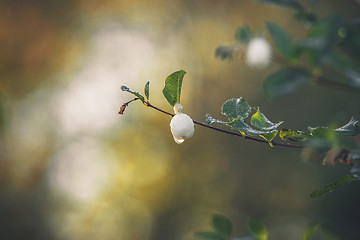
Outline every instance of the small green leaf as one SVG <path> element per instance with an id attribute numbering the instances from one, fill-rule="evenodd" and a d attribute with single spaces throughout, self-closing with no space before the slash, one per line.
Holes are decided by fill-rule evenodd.
<path id="1" fill-rule="evenodd" d="M 345 125 L 339 128 L 335 129 L 336 132 L 342 135 L 349 136 L 354 136 L 358 134 L 360 134 L 360 120 L 354 117 L 352 117 L 350 121 Z"/>
<path id="2" fill-rule="evenodd" d="M 303 7 L 297 2 L 293 0 L 254 0 L 258 3 L 265 4 L 270 4 L 277 5 L 285 7 L 291 8 L 298 11 L 303 11 Z"/>
<path id="3" fill-rule="evenodd" d="M 246 44 L 250 41 L 253 36 L 252 32 L 248 26 L 249 25 L 245 24 L 244 25 L 237 28 L 235 35 L 235 39 L 241 43 Z"/>
<path id="4" fill-rule="evenodd" d="M 247 227 L 249 231 L 252 235 L 254 237 L 258 240 L 266 240 L 268 237 L 267 230 L 264 224 L 259 221 L 255 220 L 249 220 L 247 223 Z"/>
<path id="5" fill-rule="evenodd" d="M 227 122 L 213 118 L 210 114 L 206 113 L 206 122 L 210 125 L 214 123 L 225 124 L 229 124 L 229 122 Z"/>
<path id="6" fill-rule="evenodd" d="M 223 235 L 227 237 L 231 237 L 232 227 L 232 225 L 229 219 L 222 215 L 216 214 L 214 214 L 211 219 L 210 224 L 216 233 Z"/>
<path id="7" fill-rule="evenodd" d="M 148 101 L 149 99 L 149 83 L 151 82 L 148 81 L 145 86 L 144 93 L 145 91 L 145 95 L 146 97 Z"/>
<path id="8" fill-rule="evenodd" d="M 145 100 L 143 96 L 137 92 L 131 90 L 127 87 L 125 86 L 121 86 L 121 90 L 124 91 L 126 91 L 134 95 L 141 100 L 144 105 L 145 101 Z"/>
<path id="9" fill-rule="evenodd" d="M 181 70 L 176 72 L 175 72 L 168 76 L 165 81 L 165 86 L 163 90 L 163 94 L 171 106 L 175 106 L 175 103 L 180 103 L 180 97 L 182 84 L 183 78 L 186 73 L 185 71 Z"/>
<path id="10" fill-rule="evenodd" d="M 254 114 L 252 116 L 250 121 L 253 126 L 261 130 L 266 131 L 270 131 L 278 128 L 283 122 L 284 121 L 281 121 L 277 123 L 276 124 L 267 119 L 267 117 L 262 113 L 261 112 L 259 108 L 257 108 L 257 112 Z"/>
<path id="11" fill-rule="evenodd" d="M 294 69 L 290 68 L 285 68 L 287 69 L 282 69 L 270 75 L 265 79 L 264 86 L 264 90 L 266 95 L 270 98 L 274 98 L 279 96 L 288 94 L 292 93 L 300 86 L 305 83 L 310 79 L 311 76 L 312 75 L 305 70 L 298 68 Z"/>
<path id="12" fill-rule="evenodd" d="M 275 45 L 281 54 L 288 59 L 291 59 L 293 53 L 292 40 L 290 34 L 284 29 L 275 23 L 271 22 L 266 22 L 266 26 L 268 30 L 269 31 Z"/>
<path id="13" fill-rule="evenodd" d="M 316 222 L 312 224 L 307 227 L 304 232 L 303 235 L 302 239 L 305 240 L 311 240 L 312 238 L 313 233 L 319 228 L 320 224 L 321 223 Z"/>
<path id="14" fill-rule="evenodd" d="M 216 48 L 215 52 L 215 56 L 221 58 L 221 60 L 229 59 L 230 60 L 232 59 L 238 54 L 239 48 L 238 44 L 234 44 L 232 45 L 222 45 Z"/>
<path id="15" fill-rule="evenodd" d="M 345 184 L 353 182 L 358 180 L 357 178 L 351 175 L 345 175 L 336 181 L 320 189 L 313 191 L 310 196 L 313 198 L 320 197 L 325 195 L 344 185 Z"/>
<path id="16" fill-rule="evenodd" d="M 289 129 L 284 129 L 280 130 L 279 136 L 282 140 L 286 140 L 287 139 L 291 141 L 302 141 L 307 140 L 309 136 L 303 132 L 301 131 L 296 131 Z"/>
<path id="17" fill-rule="evenodd" d="M 249 115 L 251 111 L 251 107 L 246 101 L 244 98 L 240 97 L 241 98 L 234 98 L 226 101 L 222 106 L 222 114 L 226 115 L 229 119 L 231 121 L 238 118 L 242 119 L 246 119 Z"/>
<path id="18" fill-rule="evenodd" d="M 226 240 L 228 239 L 223 236 L 217 233 L 213 232 L 197 232 L 193 235 L 196 235 L 194 236 L 201 239 L 210 240 Z"/>

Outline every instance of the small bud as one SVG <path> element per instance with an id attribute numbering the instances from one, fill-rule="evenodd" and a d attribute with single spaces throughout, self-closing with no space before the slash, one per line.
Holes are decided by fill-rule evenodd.
<path id="1" fill-rule="evenodd" d="M 247 46 L 245 59 L 247 64 L 252 67 L 264 67 L 268 66 L 271 60 L 272 54 L 272 49 L 269 43 L 265 39 L 260 37 L 256 37 L 251 40 Z"/>
<path id="2" fill-rule="evenodd" d="M 178 103 L 174 106 L 175 117 L 174 115 L 170 123 L 171 131 L 174 138 L 175 142 L 179 144 L 183 143 L 186 139 L 191 138 L 194 132 L 194 123 L 192 119 L 186 114 L 182 113 L 182 105 Z"/>
<path id="3" fill-rule="evenodd" d="M 174 113 L 177 114 L 182 113 L 183 109 L 183 106 L 179 103 L 177 103 L 175 104 L 173 110 L 174 108 Z"/>

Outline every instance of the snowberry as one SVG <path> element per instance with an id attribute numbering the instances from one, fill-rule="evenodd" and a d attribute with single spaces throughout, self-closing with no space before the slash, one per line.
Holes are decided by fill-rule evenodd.
<path id="1" fill-rule="evenodd" d="M 272 49 L 269 43 L 264 38 L 258 37 L 254 37 L 249 43 L 246 50 L 246 54 L 245 59 L 247 64 L 252 67 L 264 67 L 268 66 L 271 60 L 272 53 Z"/>
<path id="2" fill-rule="evenodd" d="M 171 131 L 174 138 L 175 142 L 179 144 L 183 143 L 186 139 L 191 138 L 194 132 L 194 123 L 192 119 L 186 114 L 182 113 L 182 109 L 183 109 L 182 105 L 178 103 L 176 103 L 174 107 L 174 110 L 175 114 L 170 123 Z"/>

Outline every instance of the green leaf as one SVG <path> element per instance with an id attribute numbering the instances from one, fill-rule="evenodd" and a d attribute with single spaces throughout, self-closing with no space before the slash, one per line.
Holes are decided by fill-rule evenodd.
<path id="1" fill-rule="evenodd" d="M 121 90 L 124 91 L 126 91 L 134 95 L 141 100 L 143 104 L 145 104 L 145 100 L 143 96 L 137 92 L 131 90 L 127 87 L 125 86 L 121 86 Z"/>
<path id="2" fill-rule="evenodd" d="M 360 120 L 354 117 L 352 117 L 350 121 L 345 125 L 339 128 L 335 129 L 336 132 L 342 135 L 349 136 L 354 136 L 358 134 L 360 134 Z"/>
<path id="3" fill-rule="evenodd" d="M 264 86 L 264 90 L 266 95 L 270 98 L 274 98 L 279 96 L 288 94 L 292 93 L 300 86 L 305 83 L 310 79 L 311 76 L 312 75 L 305 70 L 298 68 L 294 69 L 290 68 L 285 68 L 287 69 L 282 69 L 272 74 L 265 79 Z"/>
<path id="4" fill-rule="evenodd" d="M 176 72 L 175 72 L 168 76 L 165 81 L 165 86 L 163 90 L 163 94 L 164 96 L 171 106 L 175 106 L 175 103 L 180 103 L 180 97 L 182 84 L 183 78 L 186 73 L 185 71 L 181 70 Z"/>
<path id="5" fill-rule="evenodd" d="M 289 129 L 284 129 L 280 130 L 279 136 L 282 140 L 286 140 L 287 139 L 293 141 L 302 141 L 307 140 L 309 136 L 308 135 L 301 131 L 296 131 Z"/>
<path id="6" fill-rule="evenodd" d="M 263 138 L 269 142 L 270 146 L 274 146 L 270 142 L 274 139 L 278 132 L 277 130 L 267 131 L 262 131 L 255 129 L 251 127 L 247 124 L 241 119 L 235 119 L 234 121 L 228 124 L 229 125 L 230 125 L 232 129 L 237 130 L 243 135 L 258 136 L 262 137 Z"/>
<path id="7" fill-rule="evenodd" d="M 217 233 L 213 232 L 198 232 L 194 234 L 195 236 L 196 237 L 201 239 L 212 240 L 226 240 L 228 239 L 223 236 Z"/>
<path id="8" fill-rule="evenodd" d="M 250 220 L 248 221 L 247 222 L 247 227 L 249 231 L 252 235 L 254 237 L 259 240 L 266 240 L 268 237 L 267 230 L 264 224 L 259 221 L 255 220 Z"/>
<path id="9" fill-rule="evenodd" d="M 248 26 L 249 25 L 245 24 L 244 25 L 237 28 L 235 35 L 235 39 L 240 42 L 244 44 L 246 44 L 250 41 L 253 36 L 252 32 Z"/>
<path id="10" fill-rule="evenodd" d="M 229 124 L 229 122 L 227 122 L 213 118 L 210 114 L 206 113 L 206 122 L 210 125 L 214 123 L 225 124 Z"/>
<path id="11" fill-rule="evenodd" d="M 262 113 L 261 112 L 259 108 L 257 108 L 257 112 L 254 114 L 252 116 L 250 121 L 253 126 L 261 130 L 266 131 L 270 131 L 278 128 L 283 122 L 284 121 L 281 121 L 277 123 L 276 124 L 267 119 L 267 117 Z"/>
<path id="12" fill-rule="evenodd" d="M 146 97 L 148 101 L 149 99 L 149 83 L 151 82 L 148 81 L 145 86 L 144 93 L 145 91 L 145 95 Z"/>
<path id="13" fill-rule="evenodd" d="M 229 219 L 222 215 L 216 214 L 214 214 L 211 219 L 210 224 L 215 231 L 217 233 L 223 235 L 227 237 L 231 237 L 232 227 L 232 225 Z"/>
<path id="14" fill-rule="evenodd" d="M 251 107 L 246 101 L 244 98 L 240 97 L 241 98 L 234 98 L 226 101 L 222 106 L 222 114 L 226 115 L 229 119 L 231 121 L 238 118 L 242 119 L 246 119 L 249 115 L 251 111 Z"/>
<path id="15" fill-rule="evenodd" d="M 345 184 L 353 182 L 358 180 L 357 178 L 351 175 L 345 175 L 336 181 L 320 189 L 313 191 L 310 196 L 313 198 L 320 197 L 325 195 L 344 185 Z"/>
<path id="16" fill-rule="evenodd" d="M 302 239 L 305 240 L 311 240 L 312 238 L 313 233 L 320 227 L 320 223 L 316 222 L 312 224 L 307 227 L 304 232 L 303 235 Z"/>
<path id="17" fill-rule="evenodd" d="M 321 137 L 325 137 L 325 136 L 329 135 L 332 130 L 327 127 L 321 126 L 317 126 L 319 127 L 308 127 L 308 129 L 310 133 L 311 136 Z"/>
<path id="18" fill-rule="evenodd" d="M 270 4 L 277 5 L 285 7 L 291 8 L 298 11 L 303 11 L 303 7 L 297 2 L 293 0 L 254 0 L 258 3 L 265 4 Z"/>
<path id="19" fill-rule="evenodd" d="M 266 22 L 266 26 L 268 30 L 269 31 L 273 41 L 278 50 L 282 55 L 288 59 L 291 59 L 293 53 L 292 40 L 290 34 L 284 29 L 275 23 L 271 22 Z"/>

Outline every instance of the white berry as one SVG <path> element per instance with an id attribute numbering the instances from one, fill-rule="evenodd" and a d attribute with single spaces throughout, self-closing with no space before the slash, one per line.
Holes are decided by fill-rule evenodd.
<path id="1" fill-rule="evenodd" d="M 170 123 L 171 131 L 173 136 L 176 143 L 180 144 L 184 142 L 187 139 L 192 137 L 194 132 L 194 123 L 192 119 L 187 114 L 181 113 L 182 111 L 182 105 L 177 103 L 174 107 L 174 110 L 175 114 Z"/>
<path id="2" fill-rule="evenodd" d="M 269 43 L 265 39 L 260 37 L 256 37 L 251 40 L 247 46 L 245 59 L 247 64 L 252 67 L 264 67 L 268 66 L 271 60 L 272 54 L 272 49 Z"/>

